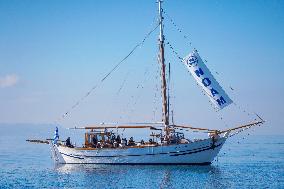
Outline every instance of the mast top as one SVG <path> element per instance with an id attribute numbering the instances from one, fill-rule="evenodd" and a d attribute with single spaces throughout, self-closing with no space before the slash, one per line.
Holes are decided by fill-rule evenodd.
<path id="1" fill-rule="evenodd" d="M 164 41 L 163 30 L 163 24 L 162 21 L 163 23 L 163 19 L 162 12 L 163 14 L 162 3 L 163 1 L 162 0 L 158 0 L 159 12 L 159 16 L 160 30 L 159 39 L 160 41 Z"/>

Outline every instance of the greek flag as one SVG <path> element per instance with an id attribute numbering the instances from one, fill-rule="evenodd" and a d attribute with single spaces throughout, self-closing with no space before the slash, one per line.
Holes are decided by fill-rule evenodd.
<path id="1" fill-rule="evenodd" d="M 57 126 L 54 133 L 53 142 L 55 144 L 57 144 L 57 140 L 59 139 L 58 128 Z"/>

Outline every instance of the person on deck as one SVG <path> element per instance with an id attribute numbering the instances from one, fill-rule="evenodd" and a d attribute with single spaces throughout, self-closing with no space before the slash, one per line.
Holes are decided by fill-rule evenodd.
<path id="1" fill-rule="evenodd" d="M 134 139 L 133 141 L 133 137 L 130 137 L 128 144 L 130 146 L 134 146 L 135 144 Z"/>
<path id="2" fill-rule="evenodd" d="M 209 133 L 209 137 L 212 138 L 212 148 L 214 149 L 216 147 L 216 143 L 217 141 L 220 137 L 216 129 L 213 133 Z"/>
<path id="3" fill-rule="evenodd" d="M 127 146 L 127 142 L 126 138 L 122 138 L 122 142 L 121 145 L 122 147 Z"/>
<path id="4" fill-rule="evenodd" d="M 93 139 L 93 146 L 96 147 L 98 142 L 98 140 L 96 136 L 94 136 Z"/>
<path id="5" fill-rule="evenodd" d="M 71 143 L 70 137 L 69 136 L 66 140 L 66 146 L 72 148 L 74 147 Z"/>
<path id="6" fill-rule="evenodd" d="M 119 145 L 121 142 L 121 140 L 120 135 L 117 135 L 116 141 Z"/>

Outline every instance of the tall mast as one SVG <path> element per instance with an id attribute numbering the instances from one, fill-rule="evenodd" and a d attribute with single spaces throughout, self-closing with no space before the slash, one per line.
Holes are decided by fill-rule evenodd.
<path id="1" fill-rule="evenodd" d="M 163 121 L 165 125 L 166 136 L 168 136 L 169 115 L 168 110 L 167 90 L 166 78 L 165 67 L 164 48 L 164 44 L 163 25 L 163 17 L 162 15 L 163 11 L 161 6 L 162 2 L 162 0 L 158 0 L 159 12 L 159 22 L 160 26 L 159 41 L 159 62 L 161 66 L 161 80 L 162 98 L 162 103 L 163 109 L 162 107 L 163 113 Z"/>

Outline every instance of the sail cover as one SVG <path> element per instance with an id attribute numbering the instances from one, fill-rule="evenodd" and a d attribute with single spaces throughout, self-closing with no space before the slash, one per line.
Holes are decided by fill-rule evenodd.
<path id="1" fill-rule="evenodd" d="M 185 64 L 192 75 L 197 82 L 202 88 L 213 104 L 218 110 L 222 109 L 232 103 L 232 101 L 213 76 L 198 54 L 197 50 L 195 50 L 183 59 L 183 63 Z"/>

